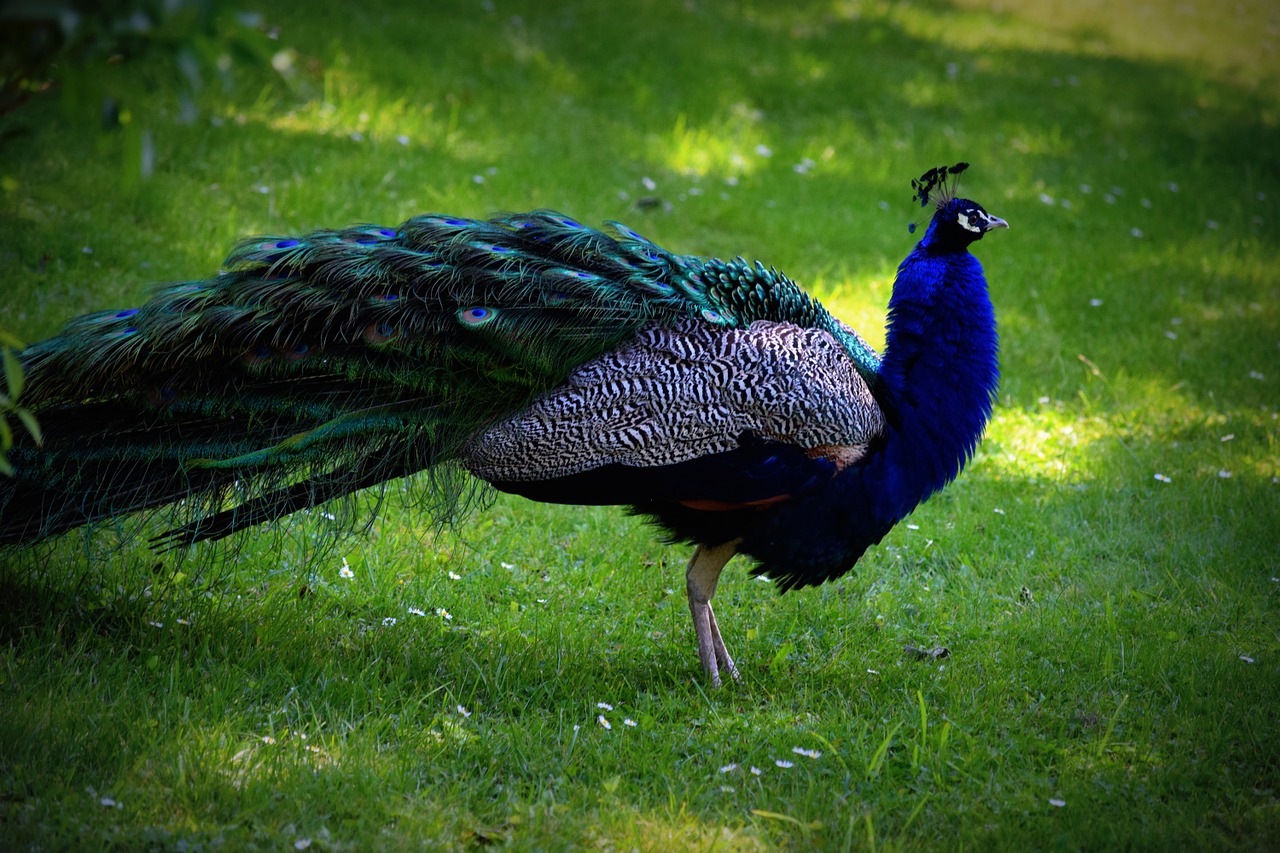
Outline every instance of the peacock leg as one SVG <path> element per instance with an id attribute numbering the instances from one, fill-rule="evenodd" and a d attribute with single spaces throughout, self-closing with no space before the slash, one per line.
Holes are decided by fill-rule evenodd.
<path id="1" fill-rule="evenodd" d="M 690 609 L 693 619 L 699 655 L 704 671 L 715 688 L 721 685 L 721 669 L 728 672 L 735 680 L 739 680 L 739 674 L 725 646 L 710 603 L 714 595 L 720 574 L 724 566 L 735 553 L 737 541 L 732 541 L 718 546 L 710 547 L 699 544 L 693 553 L 686 572 L 686 583 Z"/>

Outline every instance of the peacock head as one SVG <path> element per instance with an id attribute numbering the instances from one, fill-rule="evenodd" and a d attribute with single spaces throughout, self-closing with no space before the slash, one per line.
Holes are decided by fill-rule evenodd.
<path id="1" fill-rule="evenodd" d="M 971 200 L 957 197 L 955 193 L 958 175 L 969 166 L 963 162 L 949 167 L 939 167 L 929 170 L 920 178 L 912 181 L 915 197 L 923 207 L 933 206 L 934 212 L 921 245 L 939 251 L 963 251 L 990 230 L 1009 227 L 1006 221 L 990 214 L 979 204 Z M 908 229 L 914 232 L 914 224 Z"/>

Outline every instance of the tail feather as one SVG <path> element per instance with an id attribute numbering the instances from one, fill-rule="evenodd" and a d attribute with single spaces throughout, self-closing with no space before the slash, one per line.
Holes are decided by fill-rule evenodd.
<path id="1" fill-rule="evenodd" d="M 537 211 L 480 221 L 433 215 L 416 217 L 393 229 L 369 225 L 292 237 L 257 238 L 238 245 L 218 277 L 163 286 L 141 307 L 76 317 L 58 336 L 29 347 L 21 356 L 28 381 L 23 403 L 41 419 L 45 446 L 19 445 L 11 454 L 18 476 L 0 484 L 0 544 L 26 543 L 99 521 L 182 501 L 176 528 L 161 543 L 180 544 L 215 538 L 456 458 L 470 435 L 557 385 L 573 368 L 615 346 L 647 324 L 692 316 L 727 325 L 749 323 L 754 317 L 724 297 L 735 278 L 758 276 L 751 266 L 719 263 L 713 276 L 698 258 L 671 254 L 619 224 L 599 232 L 553 212 Z M 802 293 L 782 277 L 778 293 Z M 799 296 L 801 311 L 814 306 Z"/>

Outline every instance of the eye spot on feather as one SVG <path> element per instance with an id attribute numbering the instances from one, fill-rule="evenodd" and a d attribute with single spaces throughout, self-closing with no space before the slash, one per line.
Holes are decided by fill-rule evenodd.
<path id="1" fill-rule="evenodd" d="M 309 345 L 305 344 L 299 344 L 282 354 L 284 359 L 291 362 L 297 361 L 302 359 L 309 353 L 310 349 Z"/>
<path id="2" fill-rule="evenodd" d="M 709 322 L 721 325 L 727 325 L 733 322 L 732 318 L 728 315 L 709 309 L 704 309 L 701 313 L 702 318 Z"/>
<path id="3" fill-rule="evenodd" d="M 115 319 L 124 319 L 136 315 L 139 309 L 134 308 L 132 309 L 128 309 L 117 312 L 114 316 Z"/>
<path id="4" fill-rule="evenodd" d="M 368 325 L 364 331 L 364 337 L 367 342 L 376 345 L 386 343 L 399 335 L 395 326 L 389 323 L 384 322 L 382 323 L 372 323 Z"/>
<path id="5" fill-rule="evenodd" d="M 148 400 L 154 407 L 163 407 L 173 402 L 177 395 L 175 390 L 169 386 L 164 386 L 157 388 L 151 388 L 147 393 Z"/>
<path id="6" fill-rule="evenodd" d="M 397 237 L 397 232 L 391 229 L 382 228 L 384 229 L 379 229 L 379 234 L 383 237 L 389 239 Z"/>
<path id="7" fill-rule="evenodd" d="M 268 360 L 274 355 L 273 351 L 268 347 L 263 345 L 245 354 L 242 358 L 243 363 L 249 366 L 254 366 L 259 365 Z"/>
<path id="8" fill-rule="evenodd" d="M 457 313 L 458 320 L 464 325 L 475 327 L 481 326 L 491 322 L 497 315 L 497 310 L 480 307 L 471 307 L 473 308 L 462 309 Z"/>
<path id="9" fill-rule="evenodd" d="M 274 244 L 274 248 L 279 249 L 285 249 L 294 247 L 299 245 L 300 241 L 296 239 L 286 239 L 277 242 Z"/>

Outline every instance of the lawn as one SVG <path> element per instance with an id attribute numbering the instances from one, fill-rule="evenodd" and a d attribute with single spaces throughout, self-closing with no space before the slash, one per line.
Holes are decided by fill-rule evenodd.
<path id="1" fill-rule="evenodd" d="M 451 849 L 503 844 L 519 849 L 1270 849 L 1280 837 L 1280 225 L 1280 15 L 1266 2 L 1059 3 L 715 2 L 660 0 L 413 3 L 255 0 L 264 58 L 233 61 L 225 87 L 209 53 L 196 89 L 163 48 L 134 60 L 64 68 L 63 83 L 0 118 L 0 327 L 30 341 L 52 334 L 74 313 L 136 305 L 152 283 L 210 276 L 238 237 L 367 222 L 393 225 L 414 214 L 558 208 L 590 224 L 616 218 L 675 251 L 760 259 L 787 272 L 878 345 L 895 267 L 912 246 L 910 179 L 935 164 L 969 160 L 962 189 L 1012 225 L 978 244 L 1001 326 L 1002 386 L 988 437 L 960 480 L 917 511 L 841 581 L 781 596 L 732 562 L 715 602 L 743 682 L 713 691 L 702 681 L 682 585 L 686 553 L 618 509 L 549 507 L 503 496 L 447 529 L 395 489 L 368 533 L 335 540 L 321 511 L 185 554 L 156 554 L 107 530 L 0 557 L 0 847 L 7 849 Z M 115 96 L 118 119 L 102 121 L 103 93 Z"/>

